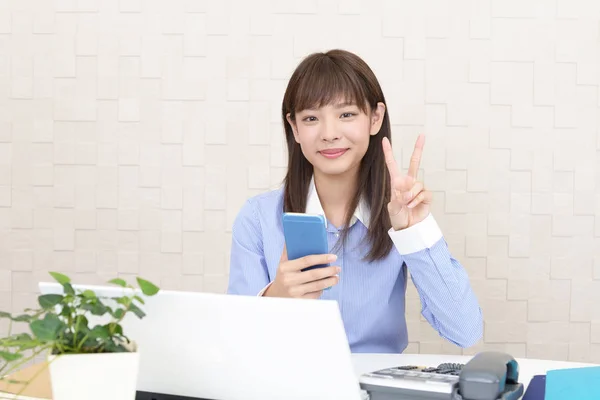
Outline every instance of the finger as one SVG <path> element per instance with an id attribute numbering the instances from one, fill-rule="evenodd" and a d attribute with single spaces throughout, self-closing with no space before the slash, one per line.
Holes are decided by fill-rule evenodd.
<path id="1" fill-rule="evenodd" d="M 305 293 L 309 293 L 321 291 L 325 289 L 333 286 L 338 283 L 340 277 L 335 276 L 327 278 L 321 280 L 304 284 L 300 286 L 301 292 Z"/>
<path id="2" fill-rule="evenodd" d="M 413 208 L 418 205 L 422 203 L 425 204 L 430 204 L 432 200 L 432 193 L 429 191 L 422 191 L 406 206 L 409 208 Z"/>
<path id="3" fill-rule="evenodd" d="M 327 264 L 336 260 L 337 256 L 334 254 L 324 254 L 320 255 L 311 255 L 296 259 L 290 262 L 286 263 L 288 271 L 300 271 L 306 268 L 311 267 L 317 265 Z"/>
<path id="4" fill-rule="evenodd" d="M 302 284 L 310 282 L 316 281 L 330 277 L 340 273 L 341 268 L 337 266 L 331 266 L 329 267 L 319 268 L 308 271 L 302 272 L 298 274 L 298 279 L 297 284 Z"/>
<path id="5" fill-rule="evenodd" d="M 398 177 L 392 182 L 393 188 L 397 193 L 397 196 L 399 196 L 399 200 L 402 200 L 402 194 L 408 192 L 412 189 L 415 184 L 415 179 L 411 176 L 407 175 Z"/>
<path id="6" fill-rule="evenodd" d="M 302 298 L 309 299 L 316 299 L 320 298 L 323 292 L 324 291 L 317 291 L 319 292 L 314 292 L 308 293 L 302 296 Z"/>
<path id="7" fill-rule="evenodd" d="M 289 285 L 294 286 L 302 285 L 306 283 L 313 282 L 333 276 L 340 273 L 340 267 L 333 266 L 331 267 L 316 268 L 308 271 L 304 271 L 288 274 L 289 278 Z"/>
<path id="8" fill-rule="evenodd" d="M 330 266 L 328 267 L 318 268 L 307 271 L 293 272 L 287 274 L 287 284 L 290 286 L 297 286 L 316 281 L 330 277 L 335 275 L 339 273 L 341 269 L 336 266 Z"/>
<path id="9" fill-rule="evenodd" d="M 388 139 L 384 137 L 382 144 L 387 168 L 389 173 L 390 179 L 390 193 L 392 201 L 396 200 L 397 196 L 395 189 L 394 191 L 393 183 L 397 178 L 399 172 L 397 164 L 393 155 L 393 150 L 392 152 L 391 144 Z"/>
<path id="10" fill-rule="evenodd" d="M 382 141 L 383 150 L 386 164 L 392 181 L 394 181 L 399 174 L 399 170 L 395 159 L 393 153 L 392 149 L 391 144 L 388 139 L 389 138 L 384 137 Z"/>
<path id="11" fill-rule="evenodd" d="M 411 202 L 416 196 L 418 194 L 424 190 L 424 186 L 422 182 L 417 182 L 407 191 L 406 191 L 401 194 L 401 199 L 404 204 L 407 204 Z"/>
<path id="12" fill-rule="evenodd" d="M 421 159 L 423 149 L 425 142 L 425 137 L 422 133 L 417 139 L 413 153 L 411 157 L 409 166 L 408 175 L 412 177 L 416 180 Z"/>

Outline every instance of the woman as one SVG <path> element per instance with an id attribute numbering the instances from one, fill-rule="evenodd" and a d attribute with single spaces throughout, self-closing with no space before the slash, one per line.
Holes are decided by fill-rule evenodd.
<path id="1" fill-rule="evenodd" d="M 482 314 L 464 268 L 451 255 L 441 232 L 430 212 L 431 194 L 417 178 L 424 141 L 423 135 L 417 139 L 407 176 L 400 172 L 392 154 L 390 122 L 383 93 L 377 79 L 367 64 L 354 54 L 339 49 L 324 53 L 315 53 L 305 58 L 293 73 L 283 99 L 282 116 L 288 148 L 288 169 L 283 188 L 253 197 L 245 203 L 234 223 L 231 254 L 229 293 L 233 294 L 337 300 L 352 352 L 401 353 L 408 344 L 405 311 L 407 272 L 411 274 L 422 304 L 422 314 L 441 336 L 461 347 L 474 345 L 482 336 Z M 302 212 L 325 215 L 331 254 L 310 256 L 295 260 L 287 260 L 282 229 L 283 212 Z M 303 271 L 307 266 L 330 263 L 334 259 L 334 266 Z"/>

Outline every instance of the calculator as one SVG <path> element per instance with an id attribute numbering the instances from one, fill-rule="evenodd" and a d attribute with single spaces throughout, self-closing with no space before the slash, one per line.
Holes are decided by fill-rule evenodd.
<path id="1" fill-rule="evenodd" d="M 400 366 L 383 369 L 361 375 L 359 381 L 361 388 L 369 393 L 370 400 L 402 400 L 407 399 L 430 400 L 451 400 L 459 382 L 459 376 L 464 364 L 450 363 L 444 363 L 434 367 L 422 367 L 410 365 Z"/>

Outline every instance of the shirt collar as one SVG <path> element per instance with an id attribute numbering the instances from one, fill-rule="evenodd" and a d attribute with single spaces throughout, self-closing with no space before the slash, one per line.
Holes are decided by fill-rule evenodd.
<path id="1" fill-rule="evenodd" d="M 313 214 L 324 215 L 324 211 L 320 201 L 317 193 L 316 188 L 313 176 L 310 183 L 307 200 L 306 211 L 307 214 Z M 370 211 L 368 206 L 365 200 L 361 199 L 356 209 L 350 222 L 350 226 L 354 225 L 357 220 L 361 221 L 365 227 L 369 228 L 370 218 Z"/>

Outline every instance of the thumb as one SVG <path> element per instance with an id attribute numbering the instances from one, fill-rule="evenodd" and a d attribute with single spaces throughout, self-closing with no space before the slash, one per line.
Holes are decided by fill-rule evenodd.
<path id="1" fill-rule="evenodd" d="M 398 214 L 402 211 L 403 205 L 396 201 L 392 201 L 388 203 L 388 212 L 390 217 L 396 216 Z"/>
<path id="2" fill-rule="evenodd" d="M 280 259 L 280 263 L 282 263 L 286 261 L 288 261 L 287 251 L 285 242 L 284 244 L 281 257 Z"/>

